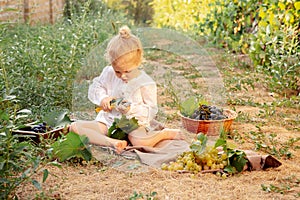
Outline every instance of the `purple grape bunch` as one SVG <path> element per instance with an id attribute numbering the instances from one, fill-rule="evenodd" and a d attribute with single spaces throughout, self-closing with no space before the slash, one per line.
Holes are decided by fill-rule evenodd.
<path id="1" fill-rule="evenodd" d="M 192 119 L 199 120 L 221 120 L 229 118 L 225 115 L 224 116 L 223 109 L 221 108 L 219 108 L 215 106 L 213 106 L 202 104 L 195 110 L 191 117 Z"/>
<path id="2" fill-rule="evenodd" d="M 46 125 L 48 124 L 45 122 L 41 122 L 43 123 L 40 123 L 36 125 L 31 128 L 32 130 L 33 131 L 37 133 L 45 133 L 50 129 L 52 128 Z"/>

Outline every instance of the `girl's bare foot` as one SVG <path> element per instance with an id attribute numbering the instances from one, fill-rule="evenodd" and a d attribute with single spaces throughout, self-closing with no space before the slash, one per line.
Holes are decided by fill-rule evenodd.
<path id="1" fill-rule="evenodd" d="M 186 139 L 185 138 L 185 136 L 183 132 L 179 129 L 174 129 L 164 128 L 162 131 L 164 132 L 167 138 L 166 139 L 182 140 Z"/>
<path id="2" fill-rule="evenodd" d="M 127 141 L 123 140 L 119 140 L 121 141 L 118 141 L 114 143 L 114 147 L 116 151 L 117 154 L 120 154 L 127 146 Z"/>

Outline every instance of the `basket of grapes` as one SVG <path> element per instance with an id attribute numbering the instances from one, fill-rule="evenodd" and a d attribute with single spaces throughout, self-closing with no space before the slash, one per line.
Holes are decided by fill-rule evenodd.
<path id="1" fill-rule="evenodd" d="M 237 113 L 232 110 L 228 109 L 224 109 L 216 106 L 210 105 L 205 104 L 207 103 L 201 102 L 195 105 L 190 102 L 185 102 L 185 106 L 181 106 L 181 110 L 179 113 L 182 123 L 183 127 L 188 131 L 194 133 L 202 133 L 211 136 L 218 136 L 222 131 L 229 132 L 231 131 L 231 126 L 234 120 L 237 116 Z"/>

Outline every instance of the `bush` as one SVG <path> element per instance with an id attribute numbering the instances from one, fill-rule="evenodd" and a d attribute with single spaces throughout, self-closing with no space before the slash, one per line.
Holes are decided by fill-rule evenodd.
<path id="1" fill-rule="evenodd" d="M 147 26 L 151 23 L 152 19 L 153 11 L 152 4 L 152 0 L 129 0 L 131 1 L 125 0 L 108 0 L 110 1 L 106 1 L 106 6 L 116 12 L 120 13 L 124 13 L 124 18 L 128 19 L 128 24 L 126 25 L 132 25 Z"/>
<path id="2" fill-rule="evenodd" d="M 232 52 L 247 54 L 249 53 L 251 59 L 258 73 L 263 74 L 263 78 L 265 85 L 270 91 L 274 91 L 286 95 L 294 95 L 299 93 L 299 80 L 294 78 L 299 72 L 300 63 L 299 38 L 299 30 L 300 24 L 299 20 L 300 14 L 300 3 L 295 1 L 275 0 L 270 0 L 256 1 L 252 0 L 232 1 L 226 0 L 224 1 L 218 0 L 211 4 L 211 12 L 206 17 L 203 23 L 199 23 L 199 27 L 200 31 L 208 35 L 211 41 Z"/>
<path id="3" fill-rule="evenodd" d="M 204 21 L 199 23 L 199 28 L 202 33 L 208 36 L 210 40 L 215 44 L 217 44 L 221 47 L 237 53 L 248 53 L 248 48 L 250 43 L 249 36 L 254 33 L 256 27 L 257 19 L 257 10 L 259 6 L 259 2 L 252 0 L 230 1 L 232 0 L 218 0 L 209 4 L 209 8 L 210 12 L 206 15 Z"/>
<path id="4" fill-rule="evenodd" d="M 255 65 L 258 72 L 266 75 L 265 80 L 266 84 L 270 90 L 286 95 L 294 95 L 300 92 L 298 87 L 300 83 L 296 82 L 300 80 L 295 79 L 300 72 L 300 35 L 299 31 L 300 25 L 299 19 L 300 15 L 300 2 L 282 1 L 265 1 L 259 10 L 259 20 L 257 32 L 251 39 L 250 56 Z"/>
<path id="5" fill-rule="evenodd" d="M 274 91 L 286 95 L 294 95 L 300 92 L 300 81 L 295 78 L 299 74 L 300 66 L 300 53 L 299 49 L 300 35 L 299 31 L 300 27 L 300 2 L 284 0 L 262 0 L 258 1 L 252 0 L 218 0 L 214 1 L 210 0 L 202 1 L 184 1 L 178 0 L 174 1 L 162 0 L 153 0 L 154 15 L 153 20 L 155 25 L 159 27 L 170 27 L 187 31 L 192 30 L 196 31 L 199 35 L 204 35 L 216 45 L 225 49 L 232 53 L 249 54 L 253 64 L 258 73 L 263 75 L 264 84 L 270 91 Z"/>
<path id="6" fill-rule="evenodd" d="M 25 140 L 22 136 L 12 134 L 12 129 L 17 127 L 19 123 L 20 124 L 24 123 L 24 119 L 28 117 L 25 113 L 25 111 L 16 113 L 14 112 L 17 107 L 17 102 L 14 96 L 8 96 L 5 98 L 0 98 L 0 147 L 1 151 L 0 156 L 0 199 L 13 199 L 17 198 L 15 194 L 16 193 L 16 189 L 25 183 L 32 183 L 36 188 L 40 190 L 42 189 L 41 185 L 33 176 L 36 172 L 43 171 L 43 183 L 47 178 L 49 173 L 47 169 L 44 169 L 42 164 L 46 164 L 45 160 L 41 157 L 43 150 L 34 146 L 29 140 Z"/>
<path id="7" fill-rule="evenodd" d="M 72 91 L 74 78 L 81 67 L 84 63 L 84 59 L 91 48 L 101 43 L 107 38 L 115 32 L 110 22 L 121 21 L 118 15 L 113 13 L 109 10 L 98 12 L 90 12 L 89 6 L 85 4 L 81 9 L 81 13 L 75 16 L 52 25 L 39 25 L 35 26 L 21 25 L 12 27 L 9 25 L 1 25 L 0 38 L 2 38 L 1 44 L 0 59 L 1 70 L 0 73 L 0 95 L 16 95 L 20 100 L 19 104 L 20 108 L 29 108 L 38 115 L 47 112 L 54 107 L 71 109 L 72 100 Z"/>
<path id="8" fill-rule="evenodd" d="M 165 27 L 174 28 L 178 30 L 189 31 L 194 29 L 195 25 L 202 21 L 204 17 L 209 11 L 208 3 L 213 0 L 199 1 L 194 1 L 172 0 L 173 1 L 167 0 L 153 0 L 152 6 L 154 11 L 153 18 L 153 25 L 160 27 Z"/>

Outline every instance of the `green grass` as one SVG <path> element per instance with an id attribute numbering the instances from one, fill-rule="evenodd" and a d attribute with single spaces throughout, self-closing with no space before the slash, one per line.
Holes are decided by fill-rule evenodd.
<path id="1" fill-rule="evenodd" d="M 45 25 L 29 26 L 25 24 L 20 24 L 15 26 L 5 25 L 1 25 L 0 62 L 1 67 L 0 76 L 0 85 L 1 96 L 8 95 L 16 95 L 20 108 L 26 108 L 31 110 L 38 116 L 54 108 L 72 108 L 72 94 L 74 81 L 89 78 L 96 73 L 94 68 L 87 70 L 87 77 L 81 76 L 77 77 L 82 68 L 86 67 L 89 53 L 97 46 L 101 46 L 102 42 L 115 33 L 110 23 L 115 20 L 122 22 L 121 16 L 114 14 L 109 11 L 90 16 L 87 10 L 84 14 L 77 18 L 66 21 L 63 20 L 53 25 Z M 96 55 L 102 58 L 103 55 Z"/>

